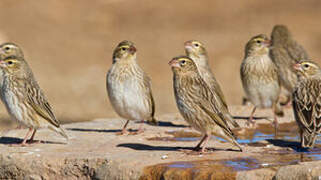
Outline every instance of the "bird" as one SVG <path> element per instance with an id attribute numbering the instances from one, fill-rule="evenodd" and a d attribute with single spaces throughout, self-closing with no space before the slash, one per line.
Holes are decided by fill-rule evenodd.
<path id="1" fill-rule="evenodd" d="M 239 125 L 234 119 L 229 111 L 223 92 L 212 71 L 210 68 L 209 63 L 207 52 L 205 47 L 200 41 L 194 40 L 189 40 L 184 43 L 185 51 L 187 56 L 193 60 L 197 67 L 200 75 L 203 79 L 214 92 L 216 102 L 220 107 L 222 112 L 224 112 L 224 116 L 226 116 L 227 121 L 232 128 L 236 128 L 240 127 Z"/>
<path id="2" fill-rule="evenodd" d="M 0 96 L 9 114 L 21 125 L 30 128 L 20 145 L 23 146 L 36 142 L 34 139 L 35 134 L 38 129 L 43 127 L 48 128 L 60 134 L 68 140 L 68 136 L 60 125 L 60 123 L 55 116 L 51 107 L 45 95 L 38 84 L 33 74 L 31 69 L 21 53 L 22 51 L 20 47 L 13 44 L 13 43 L 9 43 L 0 47 L 0 66 L 2 73 L 3 82 L 1 87 Z M 32 134 L 29 140 L 27 140 L 31 132 Z"/>
<path id="3" fill-rule="evenodd" d="M 306 148 L 310 148 L 314 147 L 315 141 L 318 134 L 320 134 L 321 128 L 321 70 L 319 65 L 314 62 L 310 60 L 301 60 L 300 62 L 293 65 L 293 68 L 298 77 L 298 81 L 294 89 L 292 103 L 295 119 L 298 124 L 301 142 L 301 147 Z"/>
<path id="4" fill-rule="evenodd" d="M 240 75 L 244 91 L 247 97 L 251 102 L 254 106 L 249 118 L 249 123 L 255 124 L 253 118 L 256 108 L 272 108 L 274 112 L 274 120 L 275 130 L 277 127 L 277 116 L 283 116 L 284 114 L 282 108 L 278 102 L 278 98 L 280 93 L 280 85 L 277 68 L 269 56 L 269 47 L 271 43 L 268 37 L 263 34 L 259 34 L 259 35 L 252 37 L 247 43 L 245 47 L 245 56 L 241 64 L 240 71 Z"/>
<path id="5" fill-rule="evenodd" d="M 118 44 L 113 53 L 113 58 L 112 65 L 107 74 L 106 81 L 107 91 L 110 102 L 112 106 L 118 115 L 123 118 L 127 120 L 125 124 L 122 129 L 121 134 L 125 134 L 129 132 L 126 130 L 129 120 L 139 120 L 143 122 L 146 120 L 151 124 L 158 124 L 154 117 L 155 111 L 155 105 L 152 93 L 151 85 L 151 81 L 149 77 L 142 69 L 138 64 L 136 58 L 136 52 L 137 50 L 133 42 L 125 40 Z M 135 134 L 143 132 L 142 123 L 138 130 Z"/>
<path id="6" fill-rule="evenodd" d="M 297 76 L 293 69 L 293 65 L 297 63 L 303 59 L 309 59 L 308 53 L 306 51 L 300 44 L 295 41 L 292 35 L 288 29 L 286 25 L 274 25 L 271 35 L 272 47 L 271 46 L 270 56 L 272 60 L 276 65 L 278 69 L 279 78 L 282 86 L 284 88 L 284 92 L 281 93 L 286 97 L 281 104 L 288 104 L 291 100 L 292 93 L 294 89 L 295 85 L 297 81 Z"/>
<path id="7" fill-rule="evenodd" d="M 236 138 L 228 125 L 227 120 L 217 103 L 215 97 L 214 93 L 200 75 L 198 71 L 197 66 L 192 59 L 187 56 L 179 56 L 173 58 L 169 63 L 172 69 L 173 73 L 173 85 L 176 103 L 179 111 L 187 123 L 192 127 L 198 131 L 202 133 L 203 137 L 194 150 L 203 153 L 206 151 L 206 146 L 211 134 L 222 138 L 230 142 L 234 145 L 238 147 L 241 152 L 242 150 L 241 146 L 237 143 Z M 202 144 L 204 146 L 201 148 Z"/>

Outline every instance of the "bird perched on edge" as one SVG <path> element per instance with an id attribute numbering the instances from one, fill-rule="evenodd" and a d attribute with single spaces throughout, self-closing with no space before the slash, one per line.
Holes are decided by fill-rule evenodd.
<path id="1" fill-rule="evenodd" d="M 110 101 L 114 109 L 118 115 L 127 120 L 122 130 L 122 134 L 127 133 L 126 127 L 130 120 L 141 120 L 143 123 L 145 119 L 152 124 L 158 124 L 154 117 L 155 107 L 151 87 L 151 80 L 147 75 L 140 67 L 137 63 L 136 58 L 136 50 L 135 45 L 131 42 L 126 40 L 119 43 L 115 49 L 113 55 L 113 63 L 107 74 L 107 90 Z M 142 125 L 141 125 L 137 133 L 142 133 Z"/>
<path id="2" fill-rule="evenodd" d="M 35 142 L 34 137 L 37 129 L 44 127 L 51 129 L 68 139 L 67 135 L 52 111 L 52 109 L 34 77 L 33 73 L 24 58 L 21 48 L 12 43 L 5 43 L 0 46 L 0 67 L 3 73 L 3 82 L 0 93 L 2 102 L 4 103 L 9 114 L 22 125 L 30 128 L 21 145 L 24 145 Z M 31 138 L 27 141 L 27 139 L 31 132 L 32 132 Z"/>
<path id="3" fill-rule="evenodd" d="M 247 97 L 252 103 L 254 107 L 249 118 L 249 123 L 254 123 L 253 118 L 256 108 L 273 108 L 274 114 L 274 123 L 277 128 L 277 116 L 283 116 L 284 114 L 282 109 L 278 101 L 280 90 L 277 68 L 270 58 L 269 55 L 269 47 L 271 43 L 266 35 L 261 34 L 251 38 L 246 45 L 245 50 L 245 56 L 241 65 L 240 72 L 243 88 Z"/>
<path id="4" fill-rule="evenodd" d="M 286 104 L 291 101 L 292 92 L 293 92 L 295 85 L 297 81 L 297 76 L 293 69 L 293 65 L 297 63 L 303 59 L 309 59 L 308 55 L 304 48 L 293 39 L 292 35 L 288 29 L 285 25 L 275 25 L 272 31 L 271 35 L 272 47 L 270 53 L 271 59 L 276 65 L 278 69 L 279 78 L 282 86 L 285 90 L 286 100 L 281 104 Z"/>
<path id="5" fill-rule="evenodd" d="M 216 101 L 215 96 L 211 89 L 199 74 L 197 67 L 193 60 L 186 56 L 180 56 L 172 59 L 168 64 L 172 67 L 173 75 L 173 84 L 174 90 L 177 106 L 181 114 L 188 123 L 194 128 L 198 131 L 202 133 L 203 137 L 202 139 L 194 149 L 198 151 L 203 144 L 201 152 L 205 152 L 206 145 L 209 139 L 212 134 L 216 136 L 220 137 L 230 142 L 239 148 L 240 152 L 242 150 L 241 146 L 236 142 L 236 139 L 227 122 L 226 116 L 223 115 L 224 112 L 221 112 L 220 106 L 218 106 Z"/>
<path id="6" fill-rule="evenodd" d="M 298 125 L 301 139 L 301 146 L 310 148 L 314 146 L 317 135 L 320 133 L 321 129 L 321 75 L 321 69 L 315 62 L 305 60 L 298 63 L 293 66 L 297 74 L 299 79 L 295 87 L 293 94 L 293 102 L 292 102 L 295 118 Z"/>
<path id="7" fill-rule="evenodd" d="M 187 56 L 193 60 L 196 65 L 200 75 L 207 84 L 211 89 L 212 90 L 215 97 L 215 100 L 217 104 L 220 108 L 222 113 L 225 117 L 227 119 L 227 123 L 233 128 L 240 127 L 237 123 L 233 118 L 228 109 L 227 103 L 226 103 L 224 95 L 221 89 L 219 84 L 215 78 L 214 74 L 211 70 L 209 65 L 207 52 L 205 47 L 201 42 L 194 40 L 189 40 L 191 41 L 187 41 L 184 43 L 186 54 Z"/>

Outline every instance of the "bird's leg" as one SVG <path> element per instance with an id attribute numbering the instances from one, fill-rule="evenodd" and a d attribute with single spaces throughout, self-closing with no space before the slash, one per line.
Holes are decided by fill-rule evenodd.
<path id="1" fill-rule="evenodd" d="M 143 126 L 144 122 L 144 120 L 141 120 L 141 123 L 138 130 L 135 132 L 130 133 L 130 135 L 135 135 L 140 134 L 144 132 Z"/>
<path id="2" fill-rule="evenodd" d="M 273 123 L 275 131 L 275 137 L 277 137 L 278 133 L 278 123 L 277 116 L 274 112 L 274 119 Z"/>
<path id="3" fill-rule="evenodd" d="M 126 128 L 129 122 L 129 121 L 128 119 L 123 127 L 121 132 L 117 133 L 117 135 L 121 135 L 128 134 L 128 132 Z"/>
<path id="4" fill-rule="evenodd" d="M 30 144 L 33 143 L 41 143 L 41 141 L 39 140 L 34 140 L 34 137 L 37 130 L 35 128 L 34 130 L 31 137 L 31 138 L 26 142 Z"/>
<path id="5" fill-rule="evenodd" d="M 28 137 L 32 131 L 34 129 L 30 128 L 29 129 L 23 141 L 20 145 L 22 146 L 26 146 L 27 145 L 27 141 Z"/>
<path id="6" fill-rule="evenodd" d="M 206 133 L 201 140 L 197 145 L 198 146 L 194 147 L 194 151 L 199 151 L 202 144 L 208 135 Z"/>
<path id="7" fill-rule="evenodd" d="M 201 153 L 205 153 L 206 149 L 206 144 L 207 144 L 210 137 L 211 136 L 207 135 L 204 141 L 203 146 L 201 152 Z"/>
<path id="8" fill-rule="evenodd" d="M 256 106 L 255 105 L 252 111 L 248 120 L 247 124 L 249 127 L 250 124 L 255 125 L 255 121 L 253 119 L 254 114 L 256 110 Z"/>

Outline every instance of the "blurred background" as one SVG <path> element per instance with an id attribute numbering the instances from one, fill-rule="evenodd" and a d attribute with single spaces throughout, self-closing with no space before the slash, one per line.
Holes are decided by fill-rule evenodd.
<path id="1" fill-rule="evenodd" d="M 126 39 L 134 42 L 138 50 L 138 62 L 150 76 L 152 80 L 152 87 L 156 105 L 156 116 L 166 113 L 177 112 L 172 89 L 172 73 L 167 63 L 173 57 L 184 53 L 183 43 L 187 40 L 196 39 L 204 43 L 209 53 L 210 64 L 225 94 L 227 100 L 230 105 L 240 104 L 243 94 L 239 74 L 239 67 L 244 55 L 244 45 L 252 36 L 262 33 L 270 35 L 272 29 L 275 24 L 286 24 L 297 41 L 305 47 L 311 58 L 319 62 L 321 55 L 321 26 L 320 22 L 321 12 L 321 1 L 315 0 L 302 0 L 294 1 L 290 0 L 250 1 L 205 0 L 197 1 L 176 0 L 172 1 L 132 0 L 98 0 L 94 1 L 80 0 L 56 0 L 40 1 L 26 0 L 22 1 L 0 0 L 0 42 L 12 41 L 18 44 L 23 48 L 26 58 L 42 88 L 45 92 L 59 119 L 64 122 L 90 120 L 94 118 L 117 117 L 107 98 L 105 81 L 106 73 L 111 66 L 113 49 L 121 41 Z M 10 121 L 2 103 L 0 109 L 1 123 Z"/>

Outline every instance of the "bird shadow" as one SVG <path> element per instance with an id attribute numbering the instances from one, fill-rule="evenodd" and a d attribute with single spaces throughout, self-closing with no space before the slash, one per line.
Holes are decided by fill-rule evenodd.
<path id="1" fill-rule="evenodd" d="M 175 124 L 171 122 L 165 121 L 157 121 L 157 124 L 151 124 L 145 121 L 144 123 L 152 126 L 167 127 L 172 127 L 183 128 L 188 127 L 188 126 L 181 124 Z M 140 122 L 135 122 L 138 123 L 142 123 Z"/>
<path id="2" fill-rule="evenodd" d="M 121 129 L 96 129 L 80 128 L 66 128 L 66 130 L 74 131 L 87 132 L 91 132 L 106 133 L 118 133 L 122 131 Z M 128 129 L 129 132 L 135 132 L 138 130 Z"/>
<path id="3" fill-rule="evenodd" d="M 236 119 L 247 120 L 251 117 L 247 116 L 233 116 L 233 119 Z M 253 117 L 254 120 L 265 120 L 269 119 L 269 117 Z"/>
<path id="4" fill-rule="evenodd" d="M 22 143 L 23 141 L 24 140 L 20 138 L 10 137 L 1 137 L 0 140 L 0 144 L 9 145 L 18 145 Z M 51 141 L 46 141 L 40 140 L 39 144 L 66 144 L 66 143 Z"/>
<path id="5" fill-rule="evenodd" d="M 118 144 L 117 147 L 122 147 L 129 148 L 134 150 L 143 151 L 182 151 L 187 153 L 188 154 L 195 154 L 189 152 L 194 152 L 200 154 L 196 151 L 193 150 L 195 150 L 194 147 L 181 147 L 177 146 L 173 147 L 167 146 L 153 146 L 145 144 L 137 143 L 125 143 L 121 144 Z M 221 149 L 211 148 L 207 148 L 208 152 L 210 153 L 216 151 L 237 151 L 239 150 L 229 149 Z"/>
<path id="6" fill-rule="evenodd" d="M 284 148 L 290 148 L 295 151 L 298 152 L 308 152 L 309 149 L 307 148 L 302 148 L 299 142 L 287 141 L 288 140 L 276 139 L 268 139 L 265 141 L 267 141 L 271 144 L 275 146 L 281 147 Z"/>

